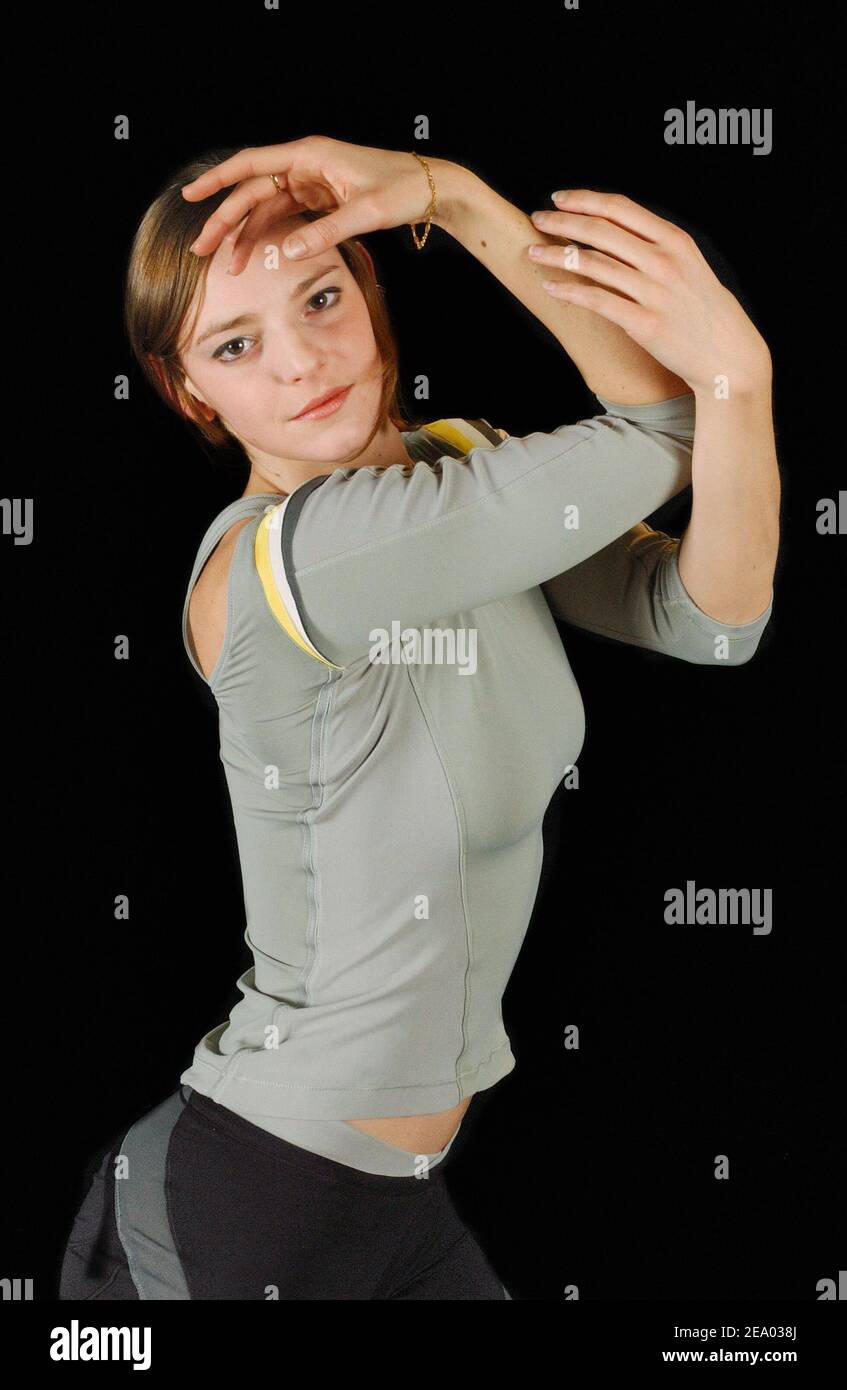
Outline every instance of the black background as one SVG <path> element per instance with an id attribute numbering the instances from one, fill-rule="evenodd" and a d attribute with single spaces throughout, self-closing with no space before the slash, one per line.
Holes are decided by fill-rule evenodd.
<path id="1" fill-rule="evenodd" d="M 529 213 L 560 186 L 619 190 L 692 230 L 771 346 L 783 504 L 773 616 L 751 663 L 719 672 L 562 627 L 588 716 L 578 792 L 559 792 L 545 820 L 545 863 L 538 903 L 503 1005 L 518 1068 L 474 1101 L 452 1154 L 451 1194 L 516 1300 L 558 1300 L 575 1283 L 583 1300 L 809 1300 L 845 1264 L 839 1090 L 843 1085 L 843 537 L 816 533 L 817 503 L 845 486 L 839 289 L 844 245 L 832 198 L 843 117 L 826 11 L 813 5 L 780 23 L 768 7 L 583 4 L 578 12 L 553 4 L 495 14 L 484 6 L 320 9 L 299 19 L 254 5 L 189 10 L 103 6 L 73 17 L 77 61 L 68 65 L 54 34 L 43 79 L 55 105 L 52 140 L 30 142 L 34 176 L 52 176 L 35 261 L 46 302 L 25 376 L 37 389 L 18 448 L 7 447 L 6 495 L 35 497 L 35 543 L 4 550 L 8 661 L 5 1061 L 15 1080 L 7 1120 L 4 1269 L 36 1276 L 36 1298 L 54 1299 L 61 1252 L 92 1155 L 175 1088 L 199 1037 L 227 1015 L 246 963 L 240 878 L 215 723 L 181 647 L 180 610 L 195 550 L 210 519 L 243 490 L 244 476 L 207 458 L 143 383 L 120 330 L 121 284 L 133 227 L 168 172 L 211 145 L 273 144 L 313 133 L 457 160 Z M 420 254 L 403 228 L 367 236 L 399 340 L 401 383 L 429 376 L 427 417 L 480 416 L 518 436 L 597 412 L 593 399 L 552 336 L 460 246 L 437 228 Z M 690 99 L 705 107 L 773 108 L 773 150 L 665 145 L 663 112 Z M 664 926 L 663 892 L 691 878 L 700 887 L 772 888 L 774 928 Z M 648 521 L 678 536 L 687 524 L 690 491 Z M 130 374 L 131 400 L 113 401 L 114 377 Z M 129 635 L 131 660 L 113 659 L 115 634 Z M 129 115 L 131 140 L 113 139 L 115 115 Z M 130 895 L 130 921 L 113 920 L 117 894 Z M 430 141 L 415 144 L 414 119 L 429 116 Z M 579 1025 L 580 1050 L 562 1048 L 567 1025 Z M 730 1181 L 714 1180 L 717 1154 L 729 1156 Z M 25 214 L 16 221 L 17 258 L 28 242 Z"/>

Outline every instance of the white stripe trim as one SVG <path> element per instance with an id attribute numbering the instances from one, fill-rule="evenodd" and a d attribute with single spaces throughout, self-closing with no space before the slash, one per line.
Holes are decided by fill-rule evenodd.
<path id="1" fill-rule="evenodd" d="M 269 542 L 271 569 L 278 592 L 297 630 L 311 652 L 325 660 L 310 639 L 305 629 L 286 575 L 282 557 L 281 540 L 282 527 L 285 510 L 293 495 L 293 492 L 279 504 L 270 504 L 265 510 L 272 512 L 268 526 L 269 533 L 279 533 L 274 542 Z"/>

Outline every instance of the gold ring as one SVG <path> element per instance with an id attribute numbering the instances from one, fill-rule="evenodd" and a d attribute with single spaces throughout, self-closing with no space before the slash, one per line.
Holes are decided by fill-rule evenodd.
<path id="1" fill-rule="evenodd" d="M 276 188 L 277 192 L 282 193 L 283 191 L 280 186 L 276 174 L 270 174 L 269 176 L 272 180 Z"/>

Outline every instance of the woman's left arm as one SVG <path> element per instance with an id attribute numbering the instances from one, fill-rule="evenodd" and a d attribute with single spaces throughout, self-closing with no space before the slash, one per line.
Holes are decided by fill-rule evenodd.
<path id="1" fill-rule="evenodd" d="M 733 295 L 722 285 L 688 233 L 623 196 L 576 189 L 557 199 L 557 209 L 531 219 L 560 244 L 524 236 L 525 216 L 460 166 L 439 170 L 445 182 L 453 180 L 441 225 L 497 276 L 557 337 L 594 393 L 622 403 L 655 398 L 656 379 L 646 383 L 650 368 L 662 383 L 686 383 L 696 399 L 696 422 L 692 458 L 693 510 L 679 550 L 679 575 L 689 596 L 707 616 L 729 625 L 743 624 L 760 616 L 770 603 L 778 549 L 780 493 L 771 404 L 772 367 L 768 347 Z M 544 266 L 543 277 L 558 273 L 539 305 L 543 283 L 537 267 Z M 539 258 L 528 256 L 531 243 L 543 246 Z M 525 261 L 514 255 L 523 237 Z"/>
<path id="2" fill-rule="evenodd" d="M 761 376 L 725 399 L 704 387 L 695 390 L 696 425 L 692 456 L 692 509 L 689 523 L 683 534 L 678 557 L 679 575 L 688 593 L 703 611 L 726 624 L 743 624 L 759 616 L 771 600 L 779 537 L 780 481 L 776 455 L 771 402 L 770 364 Z"/>

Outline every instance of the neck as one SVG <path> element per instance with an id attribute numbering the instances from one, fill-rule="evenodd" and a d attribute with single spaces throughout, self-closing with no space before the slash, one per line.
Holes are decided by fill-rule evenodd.
<path id="1" fill-rule="evenodd" d="M 270 455 L 250 453 L 251 471 L 242 496 L 273 493 L 287 495 L 312 477 L 330 473 L 340 467 L 385 467 L 413 462 L 406 450 L 401 430 L 387 420 L 383 427 L 358 455 L 330 463 L 276 458 Z"/>

